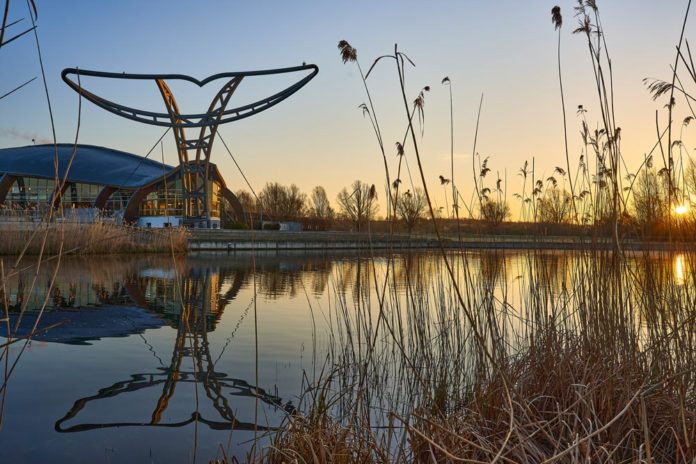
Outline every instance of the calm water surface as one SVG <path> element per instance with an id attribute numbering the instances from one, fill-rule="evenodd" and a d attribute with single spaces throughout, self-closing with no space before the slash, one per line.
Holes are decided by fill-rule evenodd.
<path id="1" fill-rule="evenodd" d="M 372 269 L 366 256 L 285 254 L 251 255 L 204 254 L 185 257 L 100 257 L 63 259 L 53 291 L 47 293 L 56 263 L 42 265 L 34 290 L 30 292 L 33 267 L 8 280 L 6 295 L 14 312 L 26 301 L 34 311 L 48 303 L 39 327 L 57 325 L 28 344 L 8 385 L 0 440 L 0 462 L 73 462 L 78 459 L 90 462 L 177 462 L 197 459 L 202 462 L 227 454 L 242 457 L 256 433 L 260 436 L 280 423 L 284 415 L 295 408 L 305 379 L 313 379 L 325 358 L 335 306 L 339 300 L 373 299 L 373 275 L 383 276 L 387 259 L 378 257 Z M 521 297 L 518 282 L 522 274 L 542 270 L 551 276 L 545 280 L 560 292 L 570 284 L 573 254 L 543 253 L 533 267 L 521 253 L 477 252 L 468 256 L 475 277 L 506 288 L 506 298 L 513 303 Z M 435 255 L 417 254 L 398 258 L 394 284 L 397 290 L 408 281 L 419 278 L 425 286 L 442 276 L 442 260 Z M 682 254 L 666 261 L 664 267 L 683 283 L 689 267 Z M 25 315 L 18 330 L 26 334 L 35 323 L 36 311 Z M 9 360 L 15 361 L 23 343 L 15 344 Z M 11 260 L 5 258 L 5 270 L 11 266 Z M 16 312 L 9 322 L 16 324 Z"/>

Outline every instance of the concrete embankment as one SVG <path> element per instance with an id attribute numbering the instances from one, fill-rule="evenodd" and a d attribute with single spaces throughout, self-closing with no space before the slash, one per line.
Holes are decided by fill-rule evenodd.
<path id="1" fill-rule="evenodd" d="M 431 236 L 424 236 L 399 234 L 391 235 L 379 233 L 335 232 L 236 231 L 231 230 L 192 230 L 188 242 L 189 251 L 296 250 L 312 250 L 391 249 L 430 249 L 439 248 L 439 243 Z M 533 249 L 566 250 L 597 249 L 612 249 L 612 241 L 607 239 L 594 240 L 584 237 L 514 236 L 494 236 L 468 235 L 458 238 L 448 238 L 443 240 L 443 247 L 450 249 Z M 622 241 L 622 248 L 626 250 L 690 250 L 695 248 L 692 243 L 647 242 L 632 240 Z"/>
<path id="2" fill-rule="evenodd" d="M 242 231 L 220 230 L 193 230 L 188 240 L 188 246 L 190 251 L 219 250 L 237 251 L 246 250 L 324 250 L 375 249 L 425 249 L 438 247 L 438 243 L 431 238 L 411 237 L 404 235 L 373 234 L 349 232 L 296 232 L 274 231 Z"/>

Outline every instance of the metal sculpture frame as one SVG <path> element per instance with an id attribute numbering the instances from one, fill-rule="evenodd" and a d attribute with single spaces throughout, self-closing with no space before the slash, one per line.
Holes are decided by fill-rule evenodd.
<path id="1" fill-rule="evenodd" d="M 129 74 L 67 68 L 62 71 L 61 77 L 67 85 L 89 101 L 102 108 L 121 117 L 146 124 L 171 128 L 174 134 L 181 171 L 184 225 L 192 226 L 202 225 L 211 227 L 210 168 L 210 160 L 212 147 L 219 125 L 243 119 L 268 109 L 286 99 L 303 87 L 318 74 L 318 67 L 312 63 L 299 66 L 265 70 L 219 73 L 200 80 L 181 74 Z M 149 80 L 155 82 L 165 103 L 166 113 L 147 111 L 121 105 L 96 95 L 82 87 L 80 83 L 70 79 L 70 75 L 92 77 L 133 80 Z M 228 109 L 229 102 L 244 78 L 249 77 L 292 73 L 304 71 L 312 71 L 285 89 L 270 96 L 245 105 Z M 213 99 L 206 113 L 182 114 L 174 96 L 166 82 L 174 80 L 186 81 L 201 87 L 213 81 L 224 78 L 228 79 Z M 198 138 L 187 138 L 185 129 L 200 129 Z M 191 159 L 188 154 L 195 150 L 195 158 Z"/>

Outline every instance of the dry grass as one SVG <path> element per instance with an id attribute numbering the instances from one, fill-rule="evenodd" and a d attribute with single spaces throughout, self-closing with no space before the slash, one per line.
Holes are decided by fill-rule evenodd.
<path id="1" fill-rule="evenodd" d="M 530 252 L 520 256 L 529 274 L 519 279 L 523 300 L 513 308 L 504 278 L 506 262 L 470 264 L 463 258 L 458 264 L 480 270 L 481 279 L 462 270 L 462 282 L 469 279 L 472 299 L 480 309 L 479 332 L 484 333 L 494 361 L 482 354 L 466 322 L 456 319 L 456 309 L 441 264 L 411 262 L 393 271 L 407 273 L 397 278 L 409 282 L 400 304 L 398 295 L 388 295 L 384 307 L 383 333 L 375 335 L 376 327 L 367 320 L 380 310 L 359 294 L 339 310 L 332 336 L 331 375 L 319 380 L 308 392 L 322 391 L 299 409 L 306 412 L 289 418 L 259 461 L 272 463 L 289 462 L 488 462 L 526 463 L 553 462 L 656 462 L 691 463 L 696 457 L 696 325 L 691 308 L 696 306 L 696 281 L 676 282 L 671 266 L 673 256 L 636 256 L 631 260 L 615 260 L 612 253 L 591 251 L 580 254 L 570 268 L 544 254 Z M 369 288 L 374 284 L 369 278 L 362 284 Z M 371 350 L 369 340 L 377 340 Z"/>
<path id="2" fill-rule="evenodd" d="M 328 392 L 300 403 L 298 415 L 288 419 L 258 462 L 309 462 L 538 463 L 551 462 L 618 463 L 696 463 L 696 275 L 674 272 L 671 263 L 681 261 L 681 268 L 696 270 L 696 256 L 668 252 L 662 255 L 630 254 L 624 249 L 625 238 L 651 238 L 625 219 L 632 183 L 626 172 L 614 108 L 611 60 L 595 1 L 583 0 L 575 10 L 582 24 L 576 32 L 586 36 L 602 118 L 599 130 L 591 136 L 582 106 L 584 157 L 575 173 L 557 168 L 558 174 L 577 180 L 576 189 L 587 193 L 579 206 L 577 224 L 553 226 L 573 234 L 612 237 L 612 252 L 589 248 L 574 255 L 573 266 L 565 268 L 558 256 L 547 256 L 531 250 L 524 253 L 521 267 L 511 270 L 494 254 L 485 255 L 475 266 L 467 253 L 449 254 L 442 250 L 439 263 L 424 263 L 407 256 L 390 256 L 383 274 L 376 271 L 374 261 L 368 262 L 363 273 L 348 285 L 337 274 L 328 350 L 332 375 L 319 379 L 307 390 Z M 455 231 L 436 219 L 420 161 L 419 146 L 405 89 L 405 64 L 412 62 L 395 47 L 394 54 L 377 58 L 395 61 L 412 141 L 411 146 L 429 206 L 432 230 L 438 237 Z M 669 216 L 666 229 L 655 236 L 671 243 L 696 236 L 696 224 L 687 220 L 680 223 Z M 543 180 L 536 179 L 533 160 L 531 171 L 524 167 L 525 188 L 529 174 L 533 194 L 519 196 L 530 209 L 526 217 L 538 219 L 537 204 L 546 187 Z M 670 155 L 664 166 L 670 206 L 678 192 L 673 178 L 674 162 Z M 538 233 L 545 224 L 523 224 L 523 233 Z M 351 300 L 346 296 L 348 286 L 354 289 Z M 457 235 L 461 233 L 461 222 L 455 222 Z M 670 123 L 667 145 L 672 147 Z M 481 200 L 474 169 L 475 190 Z"/>
<path id="3" fill-rule="evenodd" d="M 262 462 L 453 462 L 483 463 L 598 462 L 605 463 L 664 462 L 687 463 L 696 462 L 696 319 L 692 315 L 696 302 L 696 278 L 675 277 L 670 266 L 655 266 L 655 261 L 676 259 L 673 253 L 663 257 L 631 256 L 624 249 L 625 238 L 660 238 L 672 242 L 696 235 L 696 226 L 688 221 L 678 225 L 669 217 L 666 233 L 648 235 L 626 220 L 627 198 L 634 184 L 624 189 L 625 168 L 615 116 L 611 61 L 595 1 L 579 1 L 576 11 L 583 25 L 576 32 L 586 34 L 602 117 L 601 128 L 592 137 L 582 112 L 584 151 L 577 173 L 557 168 L 560 176 L 579 176 L 577 188 L 586 193 L 575 222 L 593 227 L 557 225 L 553 230 L 566 228 L 572 234 L 612 237 L 612 252 L 591 248 L 579 253 L 571 269 L 563 269 L 558 259 L 547 260 L 535 251 L 528 251 L 514 281 L 498 277 L 505 265 L 493 254 L 474 266 L 467 254 L 449 255 L 443 250 L 437 266 L 427 266 L 404 257 L 405 290 L 397 285 L 398 257 L 390 258 L 385 275 L 378 276 L 373 262 L 366 265 L 364 281 L 357 279 L 351 302 L 338 290 L 331 328 L 330 362 L 333 374 L 316 382 L 321 391 L 332 392 L 329 408 L 323 395 L 300 406 L 307 421 L 288 420 L 275 438 Z M 404 75 L 409 59 L 394 47 L 394 55 L 384 55 L 375 61 L 394 59 L 417 167 L 430 212 L 430 229 L 438 238 L 455 230 L 445 230 L 445 221 L 436 221 L 411 116 L 423 104 L 408 105 Z M 537 208 L 547 186 L 535 176 L 534 160 L 530 171 L 524 166 L 523 208 L 528 203 L 527 217 L 538 220 Z M 674 197 L 672 157 L 666 165 L 669 205 Z M 549 224 L 524 224 L 523 233 L 541 233 Z M 474 187 L 480 203 L 481 197 L 474 162 Z M 524 194 L 529 173 L 532 195 Z M 346 288 L 339 275 L 334 288 Z M 458 237 L 462 230 L 460 221 L 455 222 Z"/>
<path id="4" fill-rule="evenodd" d="M 548 461 L 573 462 L 692 462 L 696 457 L 696 413 L 693 402 L 693 392 L 687 397 L 684 390 L 686 386 L 679 375 L 664 377 L 655 372 L 649 360 L 633 360 L 629 357 L 617 357 L 598 349 L 584 349 L 575 336 L 554 334 L 550 331 L 529 350 L 511 361 L 503 376 L 497 376 L 478 388 L 470 400 L 450 413 L 442 414 L 426 410 L 413 412 L 414 421 L 409 430 L 414 462 L 451 462 L 461 459 L 491 462 L 497 456 L 500 462 L 535 463 Z M 509 393 L 502 380 L 505 376 L 513 383 Z"/>
<path id="5" fill-rule="evenodd" d="M 304 462 L 346 464 L 358 462 L 374 462 L 376 456 L 380 456 L 379 449 L 374 443 L 366 443 L 363 436 L 353 426 L 343 426 L 325 413 L 318 413 L 314 412 L 307 417 L 300 416 L 289 419 L 287 425 L 287 433 L 280 434 L 270 447 L 266 449 L 264 458 L 267 462 L 300 463 Z"/>
<path id="6" fill-rule="evenodd" d="M 0 241 L 0 254 L 7 255 L 17 255 L 27 246 L 27 254 L 38 254 L 41 248 L 44 234 L 33 234 L 35 227 L 43 228 L 48 227 L 48 232 L 44 253 L 49 254 L 55 254 L 59 252 L 62 240 L 62 252 L 81 254 L 145 253 L 152 252 L 170 252 L 173 248 L 176 253 L 185 252 L 187 247 L 188 233 L 185 229 L 181 228 L 159 230 L 155 229 L 145 229 L 99 221 L 83 224 L 74 222 L 45 224 L 37 224 L 33 227 L 26 227 L 31 224 L 12 225 L 2 229 L 2 241 Z"/>

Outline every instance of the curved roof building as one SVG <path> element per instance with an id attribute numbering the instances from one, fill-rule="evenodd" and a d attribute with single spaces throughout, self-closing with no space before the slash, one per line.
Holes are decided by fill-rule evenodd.
<path id="1" fill-rule="evenodd" d="M 63 207 L 78 210 L 100 211 L 102 216 L 112 216 L 117 219 L 147 227 L 177 226 L 182 224 L 181 167 L 174 167 L 133 154 L 94 145 L 49 144 L 0 149 L 0 206 L 6 210 L 40 210 L 53 204 L 62 203 Z M 208 187 L 213 194 L 210 199 L 212 211 L 216 220 L 211 227 L 220 227 L 220 217 L 232 214 L 238 220 L 244 220 L 244 213 L 238 200 L 227 187 L 215 165 L 211 164 Z M 66 181 L 59 190 L 56 185 L 56 154 L 58 163 L 58 179 Z"/>
<path id="2" fill-rule="evenodd" d="M 134 188 L 154 180 L 173 170 L 175 168 L 140 156 L 108 148 L 89 145 L 78 145 L 72 163 L 70 161 L 75 145 L 71 144 L 57 144 L 57 150 L 59 171 L 59 177 L 63 178 L 68 170 L 67 182 L 75 182 L 116 186 L 120 188 Z M 48 144 L 0 149 L 0 173 L 18 176 L 54 179 L 55 175 L 54 158 L 56 151 L 53 144 Z"/>

